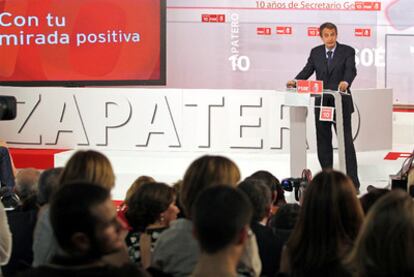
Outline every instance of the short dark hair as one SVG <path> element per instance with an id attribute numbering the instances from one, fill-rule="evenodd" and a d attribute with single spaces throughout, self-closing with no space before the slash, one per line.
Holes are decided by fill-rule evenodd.
<path id="1" fill-rule="evenodd" d="M 299 214 L 300 208 L 300 206 L 296 203 L 289 203 L 285 205 L 284 205 L 278 209 L 276 213 L 271 219 L 269 223 L 273 230 L 292 230 L 294 227 L 296 223 Z"/>
<path id="2" fill-rule="evenodd" d="M 84 233 L 91 238 L 95 238 L 95 230 L 98 219 L 92 214 L 92 208 L 103 203 L 110 198 L 109 191 L 96 184 L 81 181 L 68 184 L 59 189 L 54 196 L 51 202 L 50 211 L 50 218 L 52 227 L 56 238 L 59 244 L 62 248 L 70 253 L 75 247 L 72 245 L 71 238 L 75 232 L 80 232 Z"/>
<path id="3" fill-rule="evenodd" d="M 43 205 L 49 202 L 53 193 L 56 191 L 59 185 L 60 174 L 62 173 L 63 169 L 63 167 L 56 167 L 58 168 L 54 168 L 48 169 L 42 172 L 39 178 L 38 185 L 38 195 L 37 200 L 39 205 Z"/>
<path id="4" fill-rule="evenodd" d="M 128 222 L 134 230 L 144 232 L 148 225 L 155 223 L 160 216 L 161 213 L 168 209 L 169 205 L 174 201 L 174 189 L 166 184 L 162 183 L 145 183 L 140 186 L 136 192 L 132 194 L 128 202 L 128 208 L 126 215 Z"/>
<path id="5" fill-rule="evenodd" d="M 370 188 L 366 194 L 364 195 L 359 199 L 360 201 L 365 214 L 367 214 L 371 207 L 381 198 L 385 195 L 391 191 L 388 189 L 374 188 Z"/>
<path id="6" fill-rule="evenodd" d="M 192 214 L 194 215 L 193 219 L 194 227 L 201 249 L 209 254 L 213 254 L 225 248 L 237 239 L 237 235 L 240 233 L 244 226 L 249 225 L 252 215 L 252 208 L 250 202 L 245 194 L 235 188 L 228 185 L 218 185 L 205 189 L 199 196 L 194 204 Z"/>
<path id="7" fill-rule="evenodd" d="M 322 33 L 324 29 L 334 29 L 336 34 L 338 34 L 337 26 L 334 24 L 330 22 L 326 22 L 322 24 L 321 24 L 319 28 L 320 35 L 322 38 Z"/>
<path id="8" fill-rule="evenodd" d="M 276 191 L 276 198 L 274 202 L 275 206 L 278 202 L 286 203 L 286 200 L 284 195 L 284 191 L 282 187 L 278 178 L 268 171 L 263 170 L 259 170 L 254 173 L 247 178 L 245 179 L 257 179 L 262 181 L 266 184 L 265 185 L 269 187 L 272 193 Z"/>
<path id="9" fill-rule="evenodd" d="M 263 181 L 256 179 L 247 179 L 240 183 L 238 189 L 244 192 L 249 199 L 253 207 L 253 213 L 252 222 L 258 222 L 268 215 L 269 209 L 271 205 L 271 192 L 269 188 L 265 185 Z"/>

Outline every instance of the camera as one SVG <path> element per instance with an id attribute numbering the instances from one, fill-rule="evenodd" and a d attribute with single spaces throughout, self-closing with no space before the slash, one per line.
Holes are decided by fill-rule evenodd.
<path id="1" fill-rule="evenodd" d="M 390 181 L 391 189 L 401 189 L 408 192 L 413 198 L 414 196 L 414 187 L 413 185 L 408 183 L 409 179 L 410 172 L 414 169 L 414 149 L 409 156 L 403 163 L 401 167 L 401 168 L 397 174 L 391 175 L 390 176 Z"/>
<path id="2" fill-rule="evenodd" d="M 312 175 L 310 170 L 305 168 L 302 172 L 302 176 L 299 178 L 287 178 L 282 180 L 281 183 L 283 190 L 290 192 L 294 191 L 295 201 L 299 201 L 303 194 L 306 188 L 310 182 L 312 178 Z"/>
<path id="3" fill-rule="evenodd" d="M 16 98 L 12 96 L 0 96 L 0 120 L 12 120 L 16 118 L 16 114 L 17 106 Z"/>

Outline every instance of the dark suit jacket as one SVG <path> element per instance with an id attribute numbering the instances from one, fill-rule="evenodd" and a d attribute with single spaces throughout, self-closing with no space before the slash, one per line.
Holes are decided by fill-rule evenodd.
<path id="1" fill-rule="evenodd" d="M 279 269 L 280 260 L 283 247 L 283 242 L 279 240 L 273 233 L 270 227 L 260 225 L 260 224 L 255 222 L 251 224 L 251 228 L 254 233 L 256 237 L 259 253 L 260 258 L 262 263 L 262 271 L 260 276 L 267 277 L 271 277 L 275 276 Z"/>
<path id="2" fill-rule="evenodd" d="M 355 56 L 355 50 L 351 47 L 337 42 L 337 45 L 333 55 L 332 63 L 329 70 L 328 70 L 325 45 L 318 46 L 312 49 L 306 65 L 296 77 L 297 80 L 307 80 L 315 71 L 317 80 L 322 80 L 324 85 L 324 89 L 337 90 L 340 82 L 345 81 L 349 83 L 348 92 L 350 94 L 350 87 L 356 75 Z M 353 112 L 353 108 L 352 97 L 343 97 L 344 105 L 344 112 L 348 111 Z M 327 104 L 324 99 L 324 105 L 333 106 L 333 98 L 327 97 Z"/>

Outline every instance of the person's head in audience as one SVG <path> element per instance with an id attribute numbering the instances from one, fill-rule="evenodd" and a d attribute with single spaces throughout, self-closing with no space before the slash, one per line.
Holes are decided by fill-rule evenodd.
<path id="1" fill-rule="evenodd" d="M 37 200 L 39 205 L 42 206 L 50 202 L 51 196 L 57 189 L 59 185 L 60 174 L 62 173 L 63 169 L 63 167 L 56 167 L 58 168 L 54 168 L 48 169 L 42 172 L 39 178 L 38 185 L 38 195 Z"/>
<path id="2" fill-rule="evenodd" d="M 57 240 L 61 247 L 69 256 L 87 261 L 99 260 L 104 255 L 110 254 L 118 251 L 125 246 L 124 241 L 125 230 L 117 217 L 116 210 L 111 200 L 110 195 L 108 190 L 99 185 L 83 181 L 79 181 L 64 186 L 56 192 L 52 200 L 50 210 L 50 218 L 52 227 Z"/>
<path id="3" fill-rule="evenodd" d="M 266 225 L 269 217 L 272 203 L 272 197 L 270 189 L 260 180 L 248 178 L 242 182 L 238 185 L 238 189 L 245 193 L 251 202 L 253 208 L 253 212 L 252 223 L 261 223 Z"/>
<path id="4" fill-rule="evenodd" d="M 254 173 L 247 178 L 248 179 L 257 179 L 262 181 L 268 186 L 272 193 L 272 197 L 273 205 L 277 206 L 278 207 L 282 206 L 287 203 L 284 195 L 284 191 L 281 185 L 279 180 L 272 174 L 269 171 L 261 170 Z"/>
<path id="5" fill-rule="evenodd" d="M 364 213 L 367 214 L 369 210 L 375 203 L 378 200 L 385 195 L 391 190 L 387 189 L 384 189 L 376 188 L 372 186 L 368 186 L 367 190 L 369 191 L 361 197 L 360 200 Z"/>
<path id="6" fill-rule="evenodd" d="M 206 189 L 200 194 L 192 208 L 193 208 L 194 235 L 198 241 L 201 250 L 201 254 L 192 276 L 236 276 L 236 270 L 237 264 L 243 252 L 244 244 L 247 240 L 250 232 L 249 225 L 253 214 L 251 205 L 249 200 L 244 193 L 228 185 L 218 185 Z"/>
<path id="7" fill-rule="evenodd" d="M 141 185 L 148 183 L 155 183 L 156 181 L 152 177 L 143 175 L 144 176 L 139 176 L 132 184 L 128 189 L 126 193 L 125 200 L 124 202 L 127 203 L 132 196 L 138 189 Z"/>
<path id="8" fill-rule="evenodd" d="M 332 276 L 335 276 L 334 271 L 342 269 L 342 260 L 349 252 L 358 233 L 363 220 L 363 211 L 357 196 L 355 188 L 350 178 L 338 171 L 334 170 L 326 170 L 317 174 L 308 186 L 304 194 L 303 204 L 300 210 L 298 219 L 296 224 L 287 243 L 286 253 L 288 258 L 290 273 L 295 276 L 301 276 L 307 274 L 314 276 L 322 276 L 331 270 Z"/>
<path id="9" fill-rule="evenodd" d="M 412 168 L 408 171 L 407 178 L 407 186 L 408 192 L 413 198 L 414 196 L 414 167 L 410 167 Z"/>
<path id="10" fill-rule="evenodd" d="M 60 184 L 64 184 L 72 182 L 81 180 L 91 182 L 102 186 L 109 190 L 113 188 L 115 184 L 115 176 L 110 162 L 106 156 L 99 152 L 92 150 L 79 150 L 72 156 L 66 164 L 60 178 Z"/>
<path id="11" fill-rule="evenodd" d="M 275 215 L 272 216 L 269 223 L 274 232 L 276 232 L 280 230 L 285 230 L 289 231 L 293 230 L 294 227 L 297 221 L 300 209 L 300 205 L 296 203 L 288 203 L 280 208 Z"/>
<path id="12" fill-rule="evenodd" d="M 202 190 L 213 185 L 223 184 L 227 184 L 235 187 L 240 180 L 240 172 L 236 164 L 228 158 L 221 156 L 214 156 L 206 155 L 197 159 L 191 163 L 184 176 L 181 193 L 181 203 L 186 217 L 190 219 L 192 218 L 191 211 L 192 213 L 192 207 L 195 200 Z"/>
<path id="13" fill-rule="evenodd" d="M 39 170 L 32 168 L 25 168 L 18 170 L 18 171 L 15 178 L 16 182 L 15 187 L 15 191 L 19 196 L 22 201 L 31 197 L 37 194 L 38 188 L 38 182 L 40 174 Z"/>
<path id="14" fill-rule="evenodd" d="M 413 200 L 407 193 L 402 190 L 397 189 L 390 192 L 377 201 L 369 211 L 356 242 L 349 259 L 353 268 L 357 272 L 356 276 L 372 277 L 377 276 L 414 276 L 414 264 L 412 260 L 414 256 L 414 204 Z"/>
<path id="15" fill-rule="evenodd" d="M 181 192 L 183 183 L 184 182 L 180 179 L 173 184 L 173 188 L 175 192 L 176 198 L 176 204 L 180 211 L 177 216 L 177 218 L 183 218 L 185 217 L 181 203 Z"/>
<path id="16" fill-rule="evenodd" d="M 163 183 L 144 183 L 137 190 L 130 198 L 128 202 L 128 209 L 126 213 L 126 216 L 130 225 L 134 230 L 142 232 L 151 226 L 159 228 L 160 227 L 165 227 L 169 226 L 170 222 L 176 219 L 179 210 L 175 204 L 175 194 L 173 188 Z"/>

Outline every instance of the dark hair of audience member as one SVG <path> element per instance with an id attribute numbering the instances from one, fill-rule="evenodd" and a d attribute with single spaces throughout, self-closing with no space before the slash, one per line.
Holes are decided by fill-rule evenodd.
<path id="1" fill-rule="evenodd" d="M 39 205 L 44 205 L 50 202 L 51 196 L 57 189 L 59 185 L 60 174 L 62 173 L 63 169 L 63 167 L 56 167 L 58 168 L 54 168 L 48 169 L 42 172 L 39 178 L 38 185 L 38 195 L 37 200 Z"/>
<path id="2" fill-rule="evenodd" d="M 368 193 L 364 194 L 360 199 L 360 200 L 364 213 L 367 214 L 369 210 L 375 203 L 377 201 L 389 192 L 391 191 L 387 189 L 371 188 L 373 189 L 368 189 Z"/>
<path id="3" fill-rule="evenodd" d="M 293 230 L 294 227 L 297 221 L 298 215 L 299 215 L 300 207 L 297 203 L 288 203 L 280 208 L 274 216 L 272 216 L 269 222 L 270 227 L 275 231 L 276 230 Z"/>
<path id="4" fill-rule="evenodd" d="M 194 230 L 202 250 L 209 254 L 213 254 L 225 248 L 231 244 L 236 242 L 238 236 L 244 227 L 249 225 L 252 217 L 252 208 L 249 200 L 245 194 L 229 185 L 218 185 L 204 190 L 199 196 L 193 206 L 193 213 Z"/>
<path id="5" fill-rule="evenodd" d="M 110 162 L 106 156 L 99 152 L 92 150 L 82 151 L 84 150 L 79 150 L 71 157 L 65 166 L 60 179 L 60 184 L 65 184 L 71 182 L 80 180 L 98 184 L 110 191 L 114 187 L 115 183 L 115 176 Z"/>
<path id="6" fill-rule="evenodd" d="M 171 203 L 175 201 L 175 196 L 173 188 L 163 183 L 147 183 L 141 185 L 128 201 L 128 209 L 126 213 L 126 217 L 131 227 L 136 231 L 144 232 L 148 225 L 155 223 L 158 220 L 160 220 L 160 214 L 168 209 Z M 170 223 L 166 222 L 167 226 Z"/>
<path id="7" fill-rule="evenodd" d="M 281 186 L 280 182 L 274 175 L 269 172 L 264 170 L 261 170 L 254 173 L 247 178 L 245 179 L 258 179 L 264 182 L 266 186 L 268 186 L 272 193 L 275 193 L 276 198 L 274 201 L 274 205 L 282 205 L 286 203 L 286 201 L 283 188 Z"/>
<path id="8" fill-rule="evenodd" d="M 143 175 L 144 176 L 139 176 L 132 184 L 128 189 L 126 193 L 125 201 L 124 202 L 128 204 L 129 199 L 131 198 L 133 194 L 137 191 L 140 186 L 146 183 L 155 183 L 156 181 L 152 177 Z"/>
<path id="9" fill-rule="evenodd" d="M 369 211 L 360 232 L 349 258 L 356 276 L 372 277 L 377 276 L 414 276 L 414 264 L 412 260 L 414 256 L 414 203 L 412 198 L 405 191 L 396 189 L 390 192 L 377 201 Z"/>
<path id="10" fill-rule="evenodd" d="M 359 201 L 356 195 L 356 191 L 351 179 L 339 171 L 331 170 L 326 170 L 317 174 L 306 189 L 303 202 L 296 225 L 287 243 L 287 255 L 292 276 L 321 276 L 331 271 L 333 275 L 335 270 L 341 270 L 344 257 L 348 254 L 358 233 L 363 220 L 363 212 Z"/>
<path id="11" fill-rule="evenodd" d="M 270 215 L 271 200 L 271 192 L 269 188 L 260 180 L 256 179 L 250 179 L 248 178 L 240 183 L 237 188 L 244 192 L 251 202 L 253 207 L 253 211 L 252 222 L 259 222 Z"/>
<path id="12" fill-rule="evenodd" d="M 50 215 L 51 224 L 56 238 L 61 248 L 69 253 L 76 251 L 72 242 L 72 235 L 78 232 L 87 234 L 89 238 L 95 238 L 95 230 L 97 223 L 97 217 L 92 213 L 92 208 L 104 202 L 110 198 L 109 190 L 106 189 L 99 185 L 81 181 L 72 183 L 71 183 L 59 189 L 54 196 L 51 202 Z"/>
<path id="13" fill-rule="evenodd" d="M 197 159 L 191 163 L 184 176 L 181 194 L 181 204 L 187 218 L 191 219 L 192 217 L 191 213 L 194 202 L 202 190 L 213 185 L 224 184 L 228 184 L 232 186 L 236 186 L 240 179 L 240 172 L 236 164 L 228 158 L 221 156 L 214 156 L 206 155 Z"/>

